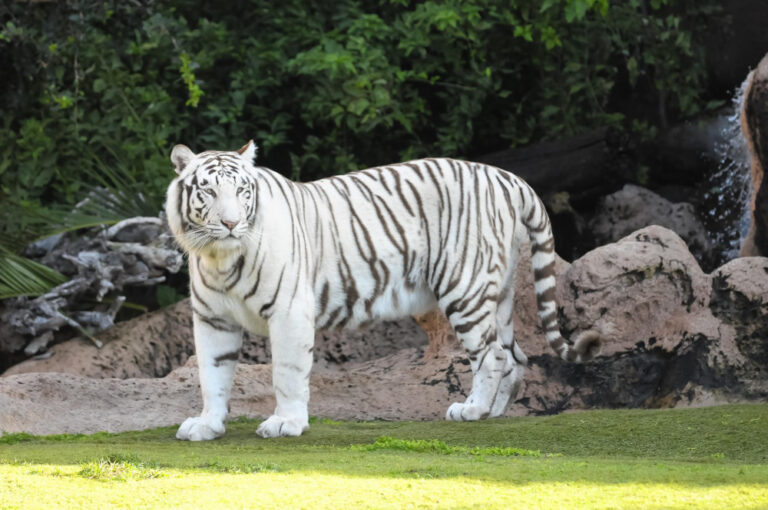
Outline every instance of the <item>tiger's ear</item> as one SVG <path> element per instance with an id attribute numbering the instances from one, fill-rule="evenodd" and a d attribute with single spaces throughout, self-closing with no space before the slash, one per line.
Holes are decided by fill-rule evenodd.
<path id="1" fill-rule="evenodd" d="M 252 164 L 256 156 L 257 148 L 253 140 L 249 140 L 248 143 L 236 151 L 242 156 L 243 159 Z"/>
<path id="2" fill-rule="evenodd" d="M 195 156 L 195 155 L 186 145 L 178 144 L 172 150 L 171 156 L 170 158 L 174 166 L 174 168 L 177 174 L 181 174 L 184 169 Z"/>

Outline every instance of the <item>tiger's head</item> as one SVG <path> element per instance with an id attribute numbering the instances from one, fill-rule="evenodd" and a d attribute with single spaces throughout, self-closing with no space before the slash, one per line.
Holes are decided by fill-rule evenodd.
<path id="1" fill-rule="evenodd" d="M 179 243 L 188 252 L 199 252 L 207 250 L 237 250 L 252 236 L 257 206 L 256 180 L 253 165 L 256 149 L 254 142 L 250 141 L 238 151 L 207 151 L 196 155 L 185 145 L 176 145 L 171 152 L 171 160 L 178 175 L 169 186 L 166 203 L 166 212 L 171 230 Z"/>

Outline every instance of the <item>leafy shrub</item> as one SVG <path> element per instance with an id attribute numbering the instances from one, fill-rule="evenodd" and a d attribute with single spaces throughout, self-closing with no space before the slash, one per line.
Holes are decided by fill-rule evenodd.
<path id="1" fill-rule="evenodd" d="M 93 0 L 63 0 L 49 3 L 6 2 L 0 9 L 0 63 L 5 71 L 0 90 L 0 195 L 44 202 L 76 202 L 95 175 L 120 165 L 154 197 L 161 197 L 171 175 L 168 156 L 171 145 L 182 141 L 196 150 L 207 148 L 235 149 L 252 137 L 260 145 L 260 161 L 293 176 L 306 180 L 366 166 L 426 155 L 466 156 L 573 133 L 603 124 L 650 125 L 694 113 L 703 106 L 704 66 L 697 39 L 707 30 L 717 9 L 713 0 L 473 0 L 469 1 L 353 0 L 325 2 L 242 0 L 221 3 L 186 0 L 105 3 Z"/>

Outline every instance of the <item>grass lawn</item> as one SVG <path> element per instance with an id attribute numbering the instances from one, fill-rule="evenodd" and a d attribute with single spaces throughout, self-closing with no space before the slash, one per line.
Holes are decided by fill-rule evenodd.
<path id="1" fill-rule="evenodd" d="M 0 437 L 0 508 L 308 508 L 606 508 L 768 508 L 768 403 L 681 410 L 594 411 L 553 416 L 490 420 L 473 423 L 429 422 L 338 422 L 316 419 L 303 437 L 265 440 L 254 435 L 257 422 L 241 420 L 229 424 L 225 438 L 201 444 L 174 440 L 175 428 L 116 434 L 35 437 L 16 433 Z"/>

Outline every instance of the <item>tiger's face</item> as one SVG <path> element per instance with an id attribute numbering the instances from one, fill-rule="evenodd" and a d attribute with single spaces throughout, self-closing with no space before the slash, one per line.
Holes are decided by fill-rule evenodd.
<path id="1" fill-rule="evenodd" d="M 169 186 L 166 204 L 166 211 L 171 229 L 179 242 L 186 251 L 195 252 L 210 248 L 221 250 L 237 249 L 252 235 L 257 203 L 256 196 L 256 181 L 252 168 L 255 146 L 251 141 L 238 151 L 211 151 L 195 154 L 186 146 L 178 145 L 172 151 L 171 158 L 178 176 Z"/>

